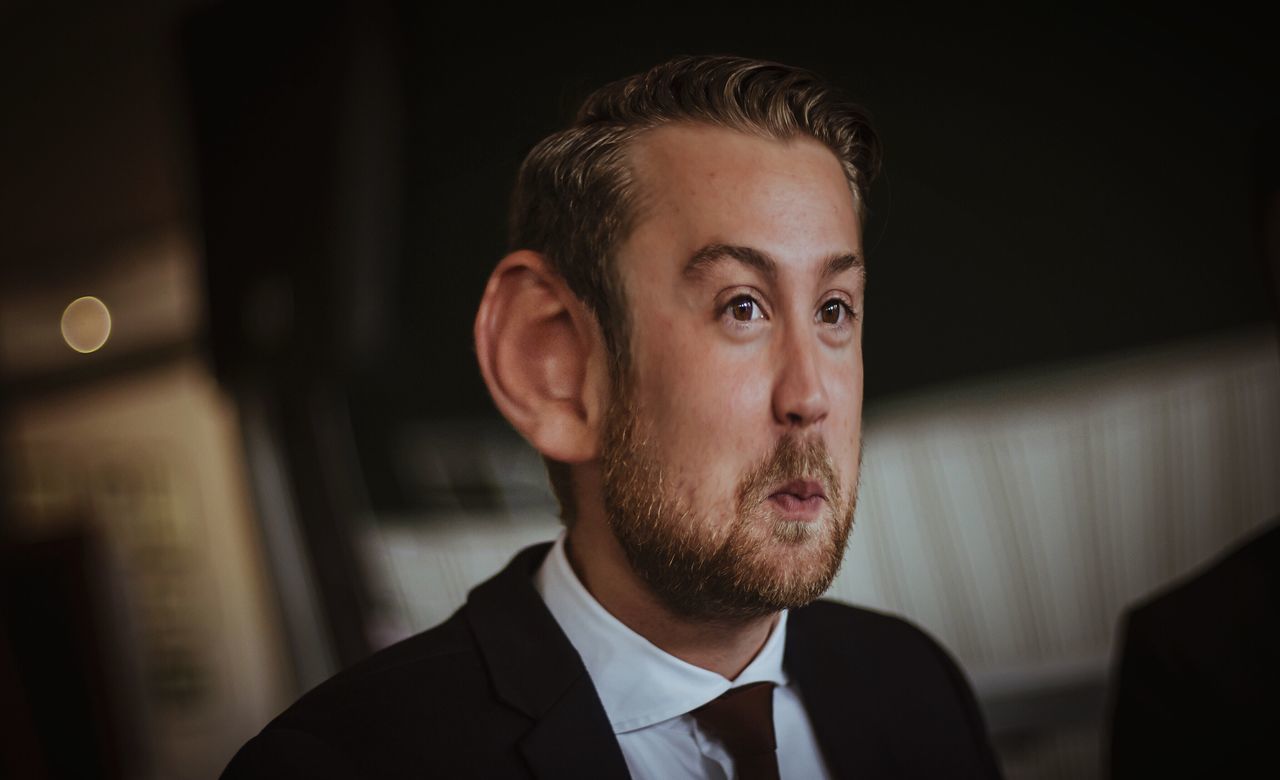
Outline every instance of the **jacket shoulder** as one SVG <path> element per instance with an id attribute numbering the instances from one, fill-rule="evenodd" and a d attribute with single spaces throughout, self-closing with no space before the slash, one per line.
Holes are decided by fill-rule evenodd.
<path id="1" fill-rule="evenodd" d="M 937 640 L 920 627 L 902 617 L 866 608 L 825 600 L 820 600 L 792 612 L 789 618 L 789 626 L 805 635 L 812 634 L 825 637 L 831 643 L 858 653 L 893 660 L 889 667 L 919 670 L 920 665 L 955 664 L 950 655 Z"/>
<path id="2" fill-rule="evenodd" d="M 868 768 L 874 776 L 925 777 L 998 777 L 1000 772 L 981 712 L 966 675 L 942 645 L 925 631 L 901 617 L 828 601 L 819 601 L 793 611 L 788 618 L 788 671 L 797 679 L 818 732 L 829 745 L 845 744 L 844 753 L 828 756 L 838 764 L 847 759 L 849 764 L 836 767 L 836 773 L 852 774 Z"/>
<path id="3" fill-rule="evenodd" d="M 1264 613 L 1266 621 L 1270 619 L 1272 610 L 1267 610 L 1263 597 L 1276 592 L 1280 577 L 1280 519 L 1275 518 L 1249 539 L 1236 545 L 1216 559 L 1195 572 L 1145 598 L 1128 609 L 1124 618 L 1131 624 L 1157 632 L 1179 631 L 1189 624 L 1188 615 L 1217 624 L 1257 624 Z"/>
<path id="4" fill-rule="evenodd" d="M 308 776 L 399 776 L 413 771 L 467 776 L 480 763 L 509 760 L 516 763 L 513 746 L 527 726 L 525 719 L 494 696 L 487 669 L 466 621 L 465 606 L 445 623 L 385 648 L 320 684 L 279 715 L 237 753 L 223 775 L 228 778 L 298 776 L 299 770 Z"/>
<path id="5" fill-rule="evenodd" d="M 800 646 L 820 642 L 823 648 L 810 655 L 830 663 L 856 664 L 863 671 L 874 675 L 876 689 L 913 695 L 923 701 L 956 700 L 965 710 L 976 710 L 975 700 L 969 680 L 951 654 L 928 632 L 904 618 L 870 609 L 823 600 L 793 612 L 789 620 L 789 630 L 795 630 Z"/>

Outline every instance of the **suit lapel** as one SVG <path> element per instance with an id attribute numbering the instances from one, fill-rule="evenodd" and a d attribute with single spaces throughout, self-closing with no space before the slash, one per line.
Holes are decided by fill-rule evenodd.
<path id="1" fill-rule="evenodd" d="M 791 611 L 788 620 L 784 666 L 797 685 L 831 777 L 887 777 L 893 775 L 893 768 L 884 763 L 884 751 L 877 749 L 881 728 L 873 708 L 857 698 L 868 689 L 859 679 L 866 667 L 857 649 L 857 643 L 841 636 L 838 627 L 824 625 L 823 613 L 814 606 Z"/>
<path id="2" fill-rule="evenodd" d="M 468 600 L 468 618 L 499 698 L 534 721 L 533 728 L 521 739 L 520 748 L 536 778 L 629 778 L 628 770 L 606 715 L 580 657 L 545 606 L 532 583 L 533 574 L 551 546 L 545 543 L 522 551 L 503 572 L 472 590 Z"/>
<path id="3" fill-rule="evenodd" d="M 535 776 L 541 778 L 615 778 L 621 780 L 630 776 L 616 739 L 589 678 L 585 674 L 570 686 L 563 697 L 540 719 L 521 743 L 521 749 Z M 584 717 L 584 713 L 599 711 L 599 717 Z"/>

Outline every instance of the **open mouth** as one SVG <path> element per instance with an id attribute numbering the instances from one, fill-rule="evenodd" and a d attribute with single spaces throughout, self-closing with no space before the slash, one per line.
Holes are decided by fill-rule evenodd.
<path id="1" fill-rule="evenodd" d="M 803 500 L 815 497 L 825 499 L 826 495 L 822 485 L 819 481 L 801 479 L 788 482 L 778 487 L 770 496 L 791 495 Z"/>
<path id="2" fill-rule="evenodd" d="M 780 486 L 769 495 L 768 500 L 782 511 L 786 515 L 795 519 L 810 519 L 818 514 L 826 503 L 826 495 L 821 483 L 815 480 L 806 480 L 802 479 L 788 482 Z"/>

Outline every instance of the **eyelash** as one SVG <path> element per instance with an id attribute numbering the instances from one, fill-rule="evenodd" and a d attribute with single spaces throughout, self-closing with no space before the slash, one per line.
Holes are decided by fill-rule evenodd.
<path id="1" fill-rule="evenodd" d="M 763 307 L 755 297 L 745 294 L 737 294 L 721 309 L 721 314 L 735 324 L 744 327 L 749 323 L 761 319 L 767 319 Z M 818 310 L 818 318 L 832 304 L 838 305 L 843 311 L 844 316 L 836 323 L 821 323 L 839 329 L 848 328 L 857 318 L 857 313 L 850 304 L 838 297 L 828 299 L 822 303 Z M 751 303 L 760 316 L 744 320 L 740 320 L 733 316 L 733 309 L 744 303 Z"/>

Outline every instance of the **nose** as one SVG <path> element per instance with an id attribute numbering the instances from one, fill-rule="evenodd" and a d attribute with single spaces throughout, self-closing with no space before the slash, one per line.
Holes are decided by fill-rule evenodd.
<path id="1" fill-rule="evenodd" d="M 772 401 L 775 420 L 778 424 L 791 428 L 805 428 L 821 422 L 829 412 L 830 402 L 822 376 L 819 351 L 821 347 L 815 335 L 800 328 L 798 333 L 794 333 L 781 345 L 781 353 L 777 359 L 778 372 L 775 378 Z"/>

